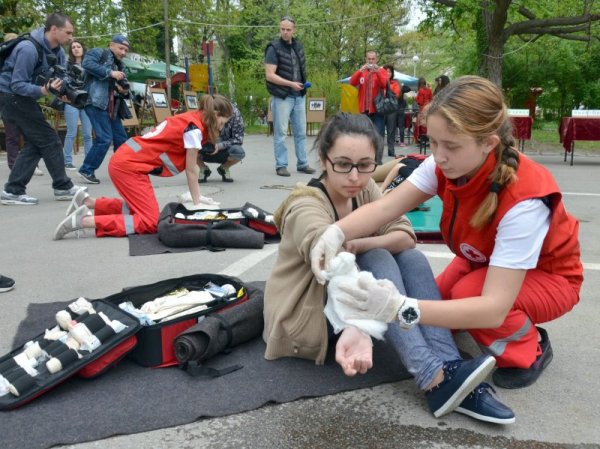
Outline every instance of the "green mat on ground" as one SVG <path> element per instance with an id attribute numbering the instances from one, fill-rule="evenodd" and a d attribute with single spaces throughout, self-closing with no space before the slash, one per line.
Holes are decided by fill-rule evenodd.
<path id="1" fill-rule="evenodd" d="M 439 226 L 442 210 L 442 204 L 441 199 L 437 196 L 435 196 L 419 206 L 418 210 L 414 210 L 406 214 L 411 222 L 417 236 L 419 243 L 435 243 L 443 241 Z"/>

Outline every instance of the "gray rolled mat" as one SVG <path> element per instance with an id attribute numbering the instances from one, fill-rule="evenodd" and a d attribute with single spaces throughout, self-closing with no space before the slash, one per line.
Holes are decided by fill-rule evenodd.
<path id="1" fill-rule="evenodd" d="M 218 378 L 194 377 L 175 367 L 160 369 L 143 368 L 126 358 L 102 376 L 91 380 L 74 377 L 19 409 L 0 413 L 0 433 L 3 449 L 22 448 L 41 448 L 97 440 L 120 434 L 130 434 L 190 423 L 202 418 L 229 415 L 255 409 L 270 403 L 282 403 L 304 398 L 323 396 L 351 390 L 371 387 L 384 383 L 406 379 L 410 377 L 392 349 L 376 341 L 374 348 L 374 367 L 364 376 L 346 377 L 335 362 L 332 346 L 324 366 L 316 366 L 312 361 L 290 358 L 268 361 L 264 359 L 265 343 L 258 337 L 234 348 L 230 354 L 220 354 L 209 360 L 210 367 L 221 369 L 238 363 L 244 368 Z M 26 317 L 20 324 L 12 347 L 19 346 L 52 325 L 56 311 L 64 309 L 69 302 L 29 304 Z"/>
<path id="2" fill-rule="evenodd" d="M 261 335 L 264 326 L 263 315 L 263 304 L 264 292 L 260 289 L 248 286 L 249 295 L 250 299 L 238 305 L 223 311 L 206 316 L 199 323 L 180 334 L 175 340 L 175 355 L 180 363 L 192 361 L 203 362 L 222 352 Z"/>

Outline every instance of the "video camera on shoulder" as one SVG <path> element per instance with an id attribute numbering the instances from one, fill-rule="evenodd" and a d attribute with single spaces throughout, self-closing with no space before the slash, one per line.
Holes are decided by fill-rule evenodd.
<path id="1" fill-rule="evenodd" d="M 59 79 L 63 82 L 60 90 L 56 90 L 50 87 L 50 91 L 58 97 L 66 96 L 72 106 L 78 109 L 83 109 L 86 103 L 88 96 L 88 92 L 82 89 L 84 84 L 83 75 L 83 69 L 76 65 L 71 65 L 68 70 L 64 67 L 57 64 L 57 58 L 53 55 L 48 55 L 47 60 L 49 67 L 45 74 L 39 76 L 38 84 L 43 85 L 55 79 Z"/>

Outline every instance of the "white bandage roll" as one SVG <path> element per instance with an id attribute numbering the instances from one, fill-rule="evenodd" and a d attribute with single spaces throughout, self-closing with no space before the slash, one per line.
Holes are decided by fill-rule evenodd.
<path id="1" fill-rule="evenodd" d="M 78 323 L 70 329 L 69 334 L 74 339 L 81 344 L 87 341 L 93 335 L 85 324 L 81 323 Z"/>
<path id="2" fill-rule="evenodd" d="M 56 321 L 60 328 L 66 331 L 70 330 L 69 329 L 69 326 L 72 320 L 72 318 L 70 314 L 65 310 L 61 310 L 55 314 Z"/>
<path id="3" fill-rule="evenodd" d="M 84 297 L 81 297 L 72 303 L 67 306 L 74 314 L 81 315 L 86 312 L 90 314 L 95 314 L 96 312 L 92 304 Z"/>
<path id="4" fill-rule="evenodd" d="M 99 312 L 98 315 L 102 317 L 102 318 L 106 323 L 108 325 L 113 329 L 115 333 L 118 333 L 127 328 L 127 326 L 121 322 L 117 320 L 110 320 L 103 312 Z"/>
<path id="5" fill-rule="evenodd" d="M 9 388 L 10 384 L 7 379 L 0 375 L 0 397 L 4 396 L 9 393 Z"/>
<path id="6" fill-rule="evenodd" d="M 14 358 L 15 362 L 22 368 L 31 376 L 36 376 L 38 373 L 35 368 L 38 363 L 35 358 L 31 359 L 23 352 L 18 354 Z"/>
<path id="7" fill-rule="evenodd" d="M 92 334 L 90 337 L 81 344 L 80 349 L 82 351 L 86 351 L 91 352 L 101 346 L 101 342 L 96 336 Z"/>
<path id="8" fill-rule="evenodd" d="M 37 359 L 42 355 L 43 351 L 39 344 L 39 342 L 29 341 L 24 346 L 24 353 L 28 358 L 33 359 Z"/>
<path id="9" fill-rule="evenodd" d="M 44 338 L 48 340 L 58 341 L 62 341 L 66 340 L 67 336 L 68 335 L 66 331 L 60 329 L 59 326 L 55 326 L 54 328 L 50 329 L 46 329 L 45 333 Z"/>
<path id="10" fill-rule="evenodd" d="M 59 359 L 54 357 L 53 357 L 46 362 L 46 366 L 49 372 L 52 374 L 56 373 L 62 370 L 62 365 Z"/>
<path id="11" fill-rule="evenodd" d="M 80 344 L 76 339 L 71 336 L 66 339 L 65 343 L 70 349 L 79 350 L 80 348 Z"/>

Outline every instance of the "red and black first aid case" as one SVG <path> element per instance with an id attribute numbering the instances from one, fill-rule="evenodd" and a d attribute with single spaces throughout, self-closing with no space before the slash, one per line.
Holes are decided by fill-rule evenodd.
<path id="1" fill-rule="evenodd" d="M 155 283 L 126 289 L 119 293 L 106 297 L 105 301 L 117 305 L 126 301 L 131 301 L 134 306 L 139 308 L 142 304 L 181 288 L 185 288 L 189 290 L 202 290 L 209 282 L 218 285 L 231 284 L 237 293 L 217 299 L 207 304 L 207 308 L 203 310 L 171 320 L 147 326 L 142 326 L 137 335 L 138 342 L 129 355 L 136 362 L 143 366 L 152 367 L 166 367 L 178 364 L 174 349 L 174 340 L 181 333 L 198 322 L 205 315 L 232 307 L 248 300 L 249 296 L 246 288 L 240 280 L 234 277 L 215 274 L 199 274 L 159 281 Z"/>
<path id="2" fill-rule="evenodd" d="M 97 314 L 86 313 L 74 318 L 76 322 L 81 323 L 92 329 L 100 344 L 91 351 L 75 351 L 65 343 L 59 340 L 47 340 L 44 332 L 0 358 L 0 379 L 9 392 L 0 396 L 0 410 L 9 410 L 25 404 L 55 387 L 74 375 L 89 378 L 98 376 L 113 366 L 133 349 L 137 342 L 136 334 L 141 328 L 138 320 L 111 303 L 101 300 L 90 301 Z M 116 320 L 126 326 L 117 333 L 99 316 L 100 311 L 110 320 Z M 38 365 L 33 355 L 43 353 L 44 357 Z M 47 329 L 55 327 L 57 323 L 50 321 Z M 25 362 L 29 365 L 27 370 L 23 368 Z"/>
<path id="3" fill-rule="evenodd" d="M 43 328 L 39 335 L 0 358 L 0 391 L 9 389 L 0 396 L 0 410 L 10 410 L 30 402 L 74 375 L 86 378 L 91 378 L 101 375 L 127 355 L 144 367 L 164 367 L 178 364 L 174 350 L 174 340 L 181 333 L 198 322 L 205 315 L 235 306 L 249 299 L 247 289 L 238 278 L 214 274 L 197 274 L 188 276 L 164 280 L 151 284 L 127 288 L 120 292 L 101 299 L 90 301 L 96 313 L 84 313 L 78 316 L 73 315 L 73 325 L 82 324 L 93 336 L 97 344 L 91 352 L 76 350 L 62 341 L 45 339 L 47 334 Z M 191 290 L 204 290 L 209 282 L 218 285 L 231 284 L 236 292 L 206 303 L 206 309 L 166 321 L 146 326 L 141 325 L 137 318 L 120 308 L 119 303 L 130 301 L 136 307 L 181 288 Z M 117 321 L 125 327 L 115 333 L 100 316 L 101 312 L 110 321 Z M 57 326 L 57 321 L 48 320 L 47 330 Z M 39 364 L 33 365 L 40 354 L 44 354 Z"/>

